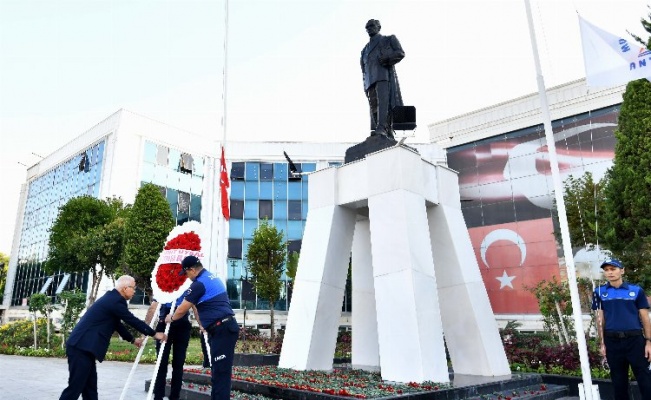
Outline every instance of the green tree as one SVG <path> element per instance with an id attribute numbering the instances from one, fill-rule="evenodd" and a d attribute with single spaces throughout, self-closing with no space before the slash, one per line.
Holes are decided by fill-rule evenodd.
<path id="1" fill-rule="evenodd" d="M 646 20 L 643 16 L 640 21 L 643 28 L 649 33 L 649 37 L 646 41 L 643 38 L 629 32 L 633 36 L 636 41 L 648 49 L 651 49 L 651 5 L 647 5 L 650 11 Z"/>
<path id="2" fill-rule="evenodd" d="M 615 134 L 617 139 L 613 166 L 608 172 L 608 183 L 605 188 L 607 219 L 607 228 L 604 240 L 604 245 L 625 263 L 627 274 L 627 280 L 638 283 L 647 290 L 651 289 L 651 83 L 646 79 L 629 82 L 624 94 L 618 121 L 618 128 Z M 638 42 L 647 47 L 651 47 L 651 12 L 647 19 L 641 18 L 642 25 L 649 34 L 648 40 L 644 40 L 640 37 L 633 35 Z"/>
<path id="3" fill-rule="evenodd" d="M 151 281 L 151 274 L 158 258 L 165 244 L 168 234 L 175 225 L 175 222 L 168 203 L 161 193 L 158 186 L 149 183 L 142 186 L 139 190 L 125 226 L 124 271 L 134 278 L 137 285 L 151 298 L 152 294 Z"/>
<path id="4" fill-rule="evenodd" d="M 595 183 L 591 172 L 586 172 L 584 175 L 578 178 L 571 176 L 564 181 L 564 199 L 566 207 L 566 213 L 570 234 L 571 243 L 572 247 L 583 247 L 589 245 L 595 245 L 603 242 L 603 230 L 605 215 L 605 200 L 603 188 L 605 184 L 605 180 Z M 555 234 L 560 243 L 560 231 L 556 231 Z"/>
<path id="5" fill-rule="evenodd" d="M 252 283 L 256 290 L 258 296 L 269 301 L 271 332 L 271 338 L 275 339 L 275 331 L 274 326 L 275 322 L 274 313 L 274 308 L 275 302 L 279 299 L 282 286 L 281 278 L 286 257 L 287 249 L 283 231 L 278 231 L 276 227 L 270 224 L 265 219 L 254 232 L 252 240 L 248 247 L 246 257 L 252 277 Z"/>
<path id="6" fill-rule="evenodd" d="M 289 282 L 288 283 L 289 290 L 288 291 L 288 297 L 290 292 L 292 293 L 298 266 L 299 258 L 299 253 L 294 251 L 289 254 L 286 266 L 286 275 Z M 292 298 L 289 298 L 290 303 Z"/>
<path id="7" fill-rule="evenodd" d="M 526 288 L 535 295 L 537 299 L 545 327 L 545 330 L 557 336 L 559 340 L 560 344 L 567 344 L 574 340 L 573 322 L 569 288 L 567 282 L 558 282 L 555 276 L 550 281 L 544 280 L 540 281 L 534 288 Z"/>
<path id="8" fill-rule="evenodd" d="M 66 344 L 67 336 L 71 331 L 79 318 L 79 316 L 85 307 L 86 299 L 86 295 L 81 290 L 76 289 L 71 291 L 62 291 L 59 296 L 60 301 L 64 308 L 63 311 L 63 322 L 61 328 L 63 339 L 62 345 Z"/>
<path id="9" fill-rule="evenodd" d="M 89 297 L 89 305 L 95 301 L 101 278 L 104 274 L 112 277 L 119 266 L 119 261 L 122 257 L 123 241 L 123 230 L 124 218 L 129 214 L 129 206 L 125 206 L 120 198 L 113 198 L 102 200 L 89 196 L 81 196 L 70 200 L 60 208 L 60 212 L 50 231 L 48 258 L 45 265 L 45 270 L 49 275 L 61 271 L 71 273 L 83 273 L 89 271 L 93 274 L 92 285 Z"/>
<path id="10" fill-rule="evenodd" d="M 47 336 L 47 347 L 50 348 L 51 336 L 51 314 L 54 309 L 54 306 L 51 302 L 51 298 L 43 293 L 35 293 L 30 296 L 28 306 L 29 306 L 29 310 L 33 315 L 34 349 L 38 348 L 37 335 L 37 323 L 38 317 L 37 312 L 42 314 L 46 318 Z"/>
<path id="11" fill-rule="evenodd" d="M 8 271 L 9 263 L 9 256 L 1 252 L 0 253 L 0 303 L 3 297 L 5 288 Z"/>
<path id="12" fill-rule="evenodd" d="M 629 82 L 623 97 L 616 134 L 617 141 L 613 166 L 608 172 L 609 181 L 605 188 L 608 229 L 604 238 L 604 245 L 623 261 L 627 272 L 627 280 L 638 283 L 647 290 L 651 289 L 651 83 L 646 79 Z M 636 40 L 647 47 L 651 47 L 651 12 L 647 20 L 641 19 L 642 26 L 650 35 L 646 41 L 635 35 Z"/>

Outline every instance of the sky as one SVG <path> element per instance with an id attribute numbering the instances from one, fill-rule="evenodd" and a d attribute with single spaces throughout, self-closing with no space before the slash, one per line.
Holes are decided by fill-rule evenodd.
<path id="1" fill-rule="evenodd" d="M 25 182 L 27 168 L 122 108 L 216 140 L 254 141 L 360 142 L 369 135 L 368 106 L 363 90 L 359 56 L 368 39 L 364 26 L 369 19 L 380 19 L 383 35 L 396 34 L 407 56 L 396 67 L 405 104 L 416 106 L 418 127 L 407 142 L 428 142 L 427 125 L 536 92 L 536 75 L 524 0 L 230 0 L 227 15 L 224 0 L 0 0 L 0 189 L 0 208 L 5 216 L 0 223 L 0 252 L 10 254 L 21 184 Z M 544 82 L 548 88 L 585 77 L 577 13 L 602 29 L 629 38 L 627 30 L 646 37 L 639 20 L 649 14 L 648 0 L 530 0 Z"/>

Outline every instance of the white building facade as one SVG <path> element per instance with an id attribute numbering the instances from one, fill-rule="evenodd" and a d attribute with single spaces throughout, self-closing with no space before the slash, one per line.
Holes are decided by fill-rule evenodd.
<path id="1" fill-rule="evenodd" d="M 429 125 L 430 139 L 446 149 L 448 166 L 458 172 L 464 217 L 493 309 L 503 324 L 510 320 L 517 320 L 524 323 L 524 329 L 540 329 L 538 303 L 531 291 L 541 280 L 550 280 L 555 276 L 560 282 L 565 276 L 565 263 L 560 252 L 561 246 L 553 234 L 558 230 L 555 221 L 553 203 L 554 193 L 538 92 L 514 100 Z M 625 86 L 597 90 L 587 88 L 584 79 L 548 89 L 547 94 L 562 181 L 573 175 L 576 179 L 589 171 L 596 182 L 601 179 L 612 164 L 616 140 L 614 135 Z M 598 278 L 589 264 L 583 268 L 575 257 L 579 277 Z M 585 249 L 575 249 L 575 254 L 581 250 L 585 254 Z M 596 258 L 591 264 L 600 262 Z M 565 204 L 568 208 L 576 205 Z"/>
<path id="2" fill-rule="evenodd" d="M 99 198 L 117 196 L 132 204 L 139 187 L 148 182 L 158 185 L 166 198 L 178 224 L 191 220 L 200 221 L 211 235 L 207 250 L 209 268 L 225 279 L 232 304 L 238 310 L 248 309 L 248 317 L 258 321 L 261 328 L 268 319 L 268 304 L 256 296 L 246 274 L 246 249 L 259 222 L 266 218 L 285 233 L 290 251 L 300 251 L 308 204 L 309 172 L 342 164 L 345 152 L 353 143 L 267 142 L 229 142 L 225 148 L 230 180 L 230 221 L 224 221 L 220 209 L 218 169 L 221 146 L 217 136 L 213 140 L 146 118 L 125 110 L 120 110 L 30 168 L 21 192 L 6 288 L 0 308 L 4 321 L 26 315 L 27 297 L 40 291 L 54 297 L 62 290 L 90 287 L 87 275 L 45 274 L 43 264 L 47 256 L 48 229 L 55 220 L 59 207 L 73 197 L 86 194 Z M 552 193 L 538 93 L 429 125 L 430 143 L 413 145 L 425 159 L 447 165 L 458 172 L 464 216 L 493 310 L 500 321 L 518 320 L 525 323 L 524 329 L 539 329 L 539 311 L 534 297 L 527 289 L 543 279 L 564 276 L 564 262 L 557 253 L 559 246 L 553 235 Z M 590 171 L 598 180 L 612 163 L 615 143 L 614 133 L 625 87 L 590 91 L 582 80 L 547 89 L 562 178 Z M 281 299 L 274 305 L 281 325 L 291 297 L 285 285 Z M 292 175 L 282 151 L 287 152 L 302 174 Z M 141 293 L 132 300 L 133 305 L 148 303 Z M 114 284 L 106 278 L 99 290 L 110 289 Z M 343 311 L 350 310 L 350 299 L 345 297 Z M 350 323 L 345 313 L 341 324 Z"/>

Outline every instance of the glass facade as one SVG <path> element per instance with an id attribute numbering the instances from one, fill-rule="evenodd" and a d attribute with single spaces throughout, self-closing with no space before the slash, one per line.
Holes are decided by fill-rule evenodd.
<path id="1" fill-rule="evenodd" d="M 539 313 L 537 300 L 526 288 L 535 286 L 541 280 L 560 275 L 558 249 L 560 245 L 554 238 L 553 207 L 553 186 L 543 125 L 537 125 L 448 149 L 448 166 L 459 172 L 459 181 L 463 212 L 475 253 L 494 312 L 504 314 Z M 601 180 L 612 163 L 616 141 L 615 134 L 620 105 L 602 109 L 553 121 L 552 125 L 562 181 L 571 175 L 578 177 L 589 171 L 596 181 Z"/>
<path id="2" fill-rule="evenodd" d="M 231 168 L 230 218 L 229 225 L 228 256 L 229 276 L 227 287 L 231 303 L 234 308 L 269 309 L 267 302 L 257 297 L 251 284 L 247 281 L 248 275 L 246 271 L 246 253 L 254 232 L 261 220 L 266 219 L 278 229 L 283 231 L 285 238 L 288 242 L 289 250 L 299 252 L 307 215 L 308 195 L 308 175 L 293 175 L 290 171 L 287 163 L 251 162 L 233 162 Z M 283 273 L 284 283 L 280 300 L 273 306 L 278 310 L 287 310 L 288 304 L 287 281 Z M 297 171 L 302 172 L 312 172 L 316 170 L 316 163 L 296 163 Z"/>
<path id="3" fill-rule="evenodd" d="M 99 197 L 102 169 L 105 152 L 105 140 L 88 148 L 28 183 L 28 189 L 18 254 L 16 277 L 14 283 L 11 302 L 12 306 L 27 305 L 27 298 L 34 293 L 41 292 L 54 297 L 63 290 L 78 288 L 86 290 L 88 282 L 88 274 L 70 274 L 59 273 L 49 276 L 44 273 L 43 264 L 47 257 L 48 249 L 49 230 L 57 217 L 59 208 L 72 198 L 84 195 Z"/>
<path id="4" fill-rule="evenodd" d="M 161 193 L 167 200 L 177 225 L 180 225 L 190 220 L 201 222 L 201 215 L 205 161 L 204 157 L 182 152 L 164 145 L 146 141 L 144 151 L 141 184 L 152 183 L 158 186 Z M 136 293 L 129 303 L 133 304 L 149 304 L 150 300 L 141 289 L 137 288 Z"/>
<path id="5" fill-rule="evenodd" d="M 205 162 L 204 157 L 190 154 L 162 145 L 146 141 L 144 150 L 141 183 L 152 183 L 158 186 L 169 205 L 178 226 L 190 220 L 201 222 L 201 213 Z"/>

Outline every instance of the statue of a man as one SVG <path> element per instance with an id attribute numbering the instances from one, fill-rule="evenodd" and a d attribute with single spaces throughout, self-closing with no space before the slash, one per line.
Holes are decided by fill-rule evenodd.
<path id="1" fill-rule="evenodd" d="M 384 135 L 393 139 L 392 119 L 391 112 L 394 107 L 403 105 L 397 77 L 394 65 L 403 59 L 405 54 L 398 40 L 394 35 L 388 36 L 379 35 L 381 25 L 378 20 L 372 19 L 366 23 L 366 30 L 370 38 L 368 43 L 361 52 L 360 62 L 363 75 L 364 87 L 369 102 L 370 110 L 371 135 Z"/>

